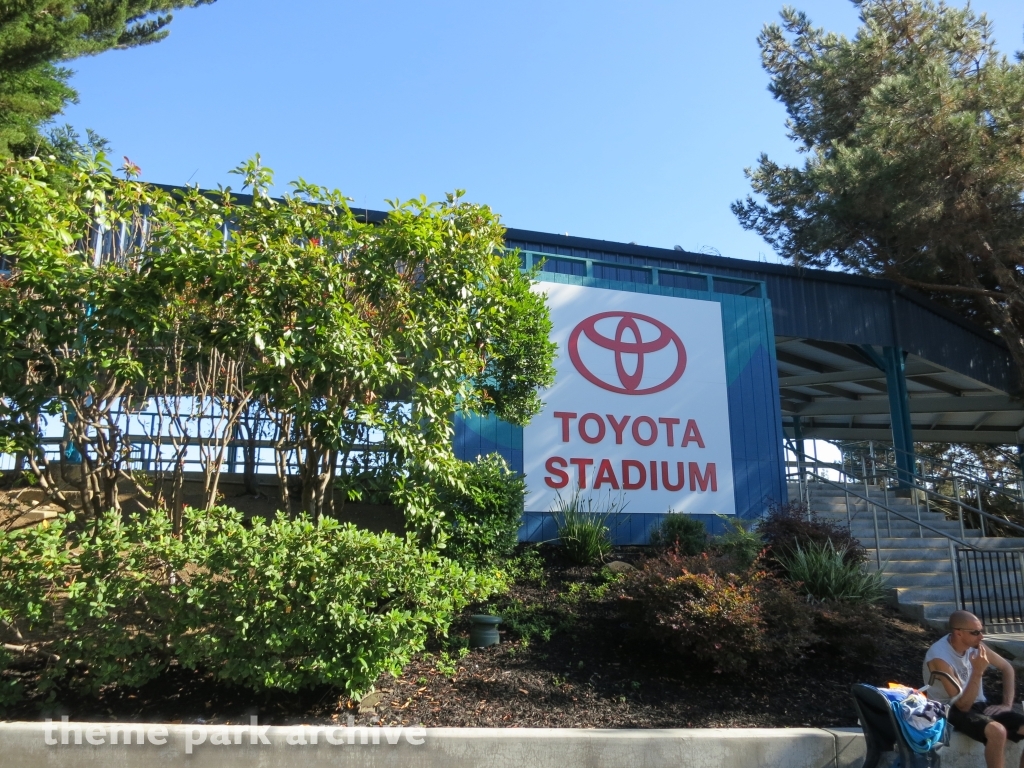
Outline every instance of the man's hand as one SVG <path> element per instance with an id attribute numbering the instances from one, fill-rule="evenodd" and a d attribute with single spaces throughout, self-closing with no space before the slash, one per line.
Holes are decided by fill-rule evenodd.
<path id="1" fill-rule="evenodd" d="M 993 705 L 988 707 L 984 711 L 984 715 L 991 717 L 1004 713 L 1012 711 L 1012 706 L 998 705 Z"/>
<path id="2" fill-rule="evenodd" d="M 974 671 L 977 672 L 984 673 L 990 664 L 986 647 L 982 644 L 977 650 L 976 654 L 971 659 L 971 664 Z"/>

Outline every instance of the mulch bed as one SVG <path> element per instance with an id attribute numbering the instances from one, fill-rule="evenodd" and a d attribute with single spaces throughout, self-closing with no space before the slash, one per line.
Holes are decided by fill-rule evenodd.
<path id="1" fill-rule="evenodd" d="M 460 659 L 456 644 L 467 637 L 470 610 L 454 624 L 448 646 L 439 645 L 417 656 L 398 679 L 386 675 L 377 682 L 380 699 L 371 710 L 327 688 L 298 694 L 256 694 L 215 682 L 209 675 L 176 668 L 139 690 L 111 688 L 97 698 L 78 698 L 66 692 L 50 705 L 30 698 L 5 715 L 15 721 L 67 715 L 73 720 L 166 722 L 247 723 L 250 715 L 258 715 L 262 724 L 344 724 L 350 715 L 359 724 L 422 724 L 429 727 L 561 727 L 584 728 L 811 727 L 857 725 L 848 690 L 857 681 L 881 686 L 890 680 L 919 685 L 923 655 L 939 634 L 905 620 L 884 606 L 878 655 L 858 666 L 810 657 L 787 671 L 764 674 L 752 669 L 740 674 L 716 673 L 680 662 L 639 639 L 624 619 L 614 595 L 602 600 L 565 600 L 570 583 L 594 584 L 595 569 L 573 566 L 548 553 L 543 579 L 519 583 L 504 601 L 537 608 L 555 627 L 552 637 L 523 643 L 510 631 L 504 632 L 502 645 L 472 651 Z M 990 696 L 999 694 L 996 677 L 985 682 Z M 636 552 L 616 556 L 636 560 Z M 500 614 L 502 605 L 487 607 Z"/>

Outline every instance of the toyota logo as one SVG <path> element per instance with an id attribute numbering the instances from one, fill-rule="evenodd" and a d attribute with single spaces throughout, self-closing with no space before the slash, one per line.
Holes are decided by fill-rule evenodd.
<path id="1" fill-rule="evenodd" d="M 601 388 L 618 394 L 637 395 L 648 395 L 666 390 L 678 381 L 684 372 L 686 364 L 686 351 L 678 335 L 669 327 L 657 319 L 637 313 L 625 311 L 610 311 L 591 316 L 580 322 L 573 330 L 568 341 L 569 356 L 577 371 L 590 382 Z M 594 344 L 614 354 L 615 371 L 619 380 L 614 382 L 604 380 L 591 371 L 582 360 L 579 349 L 581 334 Z M 664 355 L 674 356 L 675 364 L 670 374 L 660 382 L 640 389 L 644 374 L 645 360 L 650 355 L 657 355 L 661 364 L 658 369 L 664 369 L 672 363 L 663 359 Z M 598 322 L 611 318 L 618 318 L 613 337 L 602 335 L 596 327 Z M 623 359 L 624 355 L 636 357 L 635 369 L 629 374 Z M 648 326 L 643 333 L 641 325 Z M 644 338 L 652 336 L 657 332 L 656 338 Z"/>

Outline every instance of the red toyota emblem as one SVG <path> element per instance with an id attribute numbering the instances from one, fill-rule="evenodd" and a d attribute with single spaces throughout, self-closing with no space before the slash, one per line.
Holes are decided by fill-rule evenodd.
<path id="1" fill-rule="evenodd" d="M 568 341 L 568 350 L 570 358 L 577 371 L 593 384 L 611 392 L 630 395 L 648 395 L 666 390 L 678 381 L 684 372 L 686 364 L 686 354 L 684 346 L 676 333 L 661 321 L 645 315 L 624 311 L 610 311 L 591 316 L 580 322 L 573 330 Z M 595 344 L 614 353 L 615 365 L 618 382 L 604 381 L 587 368 L 581 358 L 578 347 L 581 334 Z M 674 369 L 661 383 L 638 390 L 643 378 L 646 356 L 660 352 L 664 354 L 674 354 L 676 358 Z M 608 318 L 619 318 L 613 338 L 603 335 L 596 328 L 596 323 Z M 638 321 L 648 324 L 658 331 L 659 335 L 655 339 L 645 340 Z M 636 355 L 636 366 L 632 373 L 627 373 L 622 355 Z M 624 339 L 627 332 L 632 336 L 632 340 Z"/>

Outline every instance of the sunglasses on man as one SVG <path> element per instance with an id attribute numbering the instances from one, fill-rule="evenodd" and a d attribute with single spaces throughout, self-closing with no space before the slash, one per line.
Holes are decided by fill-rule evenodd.
<path id="1" fill-rule="evenodd" d="M 955 630 L 962 631 L 972 636 L 976 637 L 985 634 L 985 630 L 981 629 L 953 628 Z"/>

